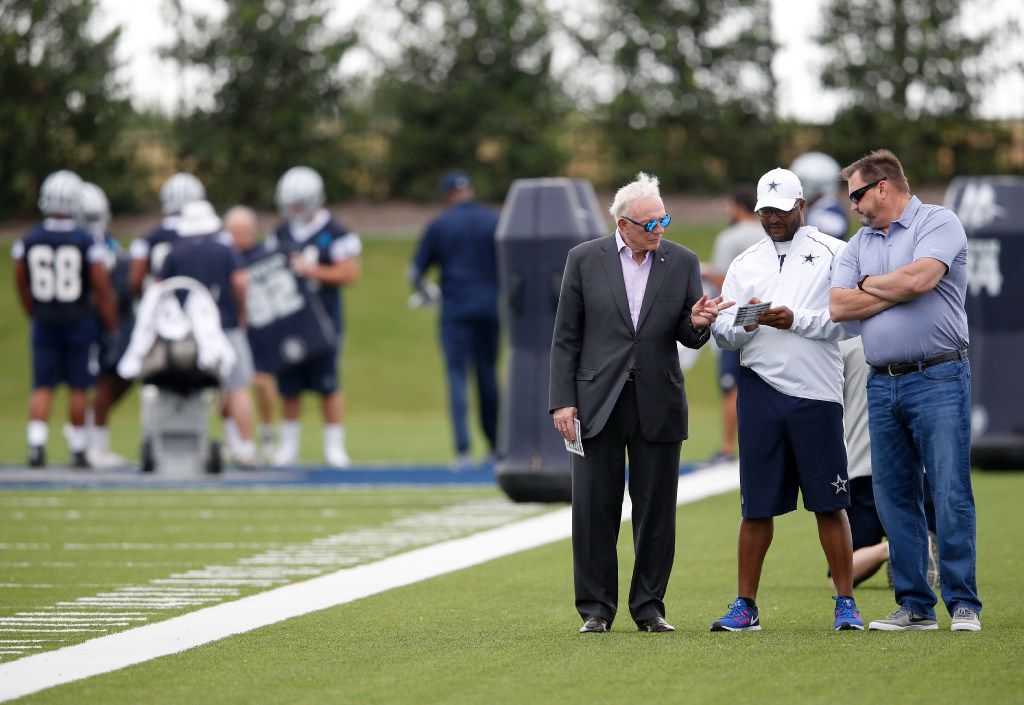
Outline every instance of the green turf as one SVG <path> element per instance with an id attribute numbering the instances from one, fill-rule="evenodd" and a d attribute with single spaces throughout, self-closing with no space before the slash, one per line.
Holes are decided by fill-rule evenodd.
<path id="1" fill-rule="evenodd" d="M 758 597 L 765 631 L 746 634 L 710 634 L 707 629 L 734 595 L 738 496 L 732 493 L 681 508 L 675 570 L 667 601 L 668 616 L 680 631 L 669 635 L 639 634 L 624 612 L 609 635 L 579 635 L 572 603 L 570 552 L 567 540 L 119 671 L 30 696 L 24 702 L 41 703 L 407 703 L 611 703 L 644 701 L 682 703 L 1020 703 L 1024 685 L 1020 661 L 1024 640 L 1024 608 L 1018 597 L 1024 542 L 1016 520 L 1018 499 L 1024 491 L 1024 474 L 974 474 L 979 517 L 979 584 L 986 606 L 981 633 L 949 633 L 949 618 L 940 612 L 941 632 L 913 633 L 832 632 L 830 598 L 812 516 L 800 510 L 780 519 Z M 880 574 L 856 591 L 865 618 L 884 616 L 894 604 Z M 626 524 L 620 544 L 623 603 L 631 557 Z"/>
<path id="2" fill-rule="evenodd" d="M 149 581 L 211 566 L 238 567 L 239 561 L 270 551 L 284 551 L 325 537 L 369 531 L 394 530 L 395 523 L 417 520 L 425 514 L 457 506 L 462 510 L 482 500 L 503 502 L 497 489 L 456 487 L 429 491 L 345 488 L 196 491 L 11 491 L 0 495 L 0 619 L 53 607 L 60 602 L 95 596 L 125 586 L 145 586 Z M 420 539 L 407 531 L 394 545 L 368 545 L 341 552 L 353 562 L 322 562 L 303 568 L 310 573 L 281 577 L 280 585 L 375 559 L 382 555 L 413 548 Z M 68 633 L 46 645 L 55 648 L 86 639 L 96 634 Z M 431 535 L 449 539 L 472 530 L 453 526 Z M 238 586 L 238 598 L 273 586 Z M 159 610 L 152 619 L 170 617 L 193 608 Z M 537 513 L 538 507 L 518 507 L 516 512 Z M 3 636 L 32 636 L 7 633 Z"/>
<path id="3" fill-rule="evenodd" d="M 362 278 L 345 292 L 346 332 L 342 371 L 346 408 L 347 447 L 354 461 L 447 462 L 454 454 L 447 410 L 447 392 L 437 338 L 436 309 L 410 310 L 405 303 L 409 290 L 405 274 L 416 243 L 413 235 L 366 237 L 362 261 Z M 5 360 L 5 370 L 0 376 L 0 397 L 6 401 L 0 408 L 0 463 L 24 463 L 26 449 L 25 424 L 31 376 L 27 321 L 16 298 L 11 267 L 0 267 L 0 290 L 10 294 L 0 298 L 0 359 Z M 684 459 L 706 458 L 717 447 L 720 428 L 713 356 L 706 350 L 686 381 L 691 415 L 691 442 L 684 444 Z M 135 388 L 114 413 L 111 423 L 112 448 L 127 457 L 137 458 L 140 429 L 137 395 Z M 314 463 L 322 459 L 319 401 L 314 395 L 304 397 L 301 459 Z M 66 418 L 66 397 L 61 391 L 56 398 L 47 449 L 48 459 L 54 464 L 66 462 L 68 455 L 60 429 Z M 673 236 L 705 258 L 709 256 L 716 228 L 712 226 L 673 226 Z M 479 457 L 486 451 L 482 435 L 473 423 L 474 449 Z"/>

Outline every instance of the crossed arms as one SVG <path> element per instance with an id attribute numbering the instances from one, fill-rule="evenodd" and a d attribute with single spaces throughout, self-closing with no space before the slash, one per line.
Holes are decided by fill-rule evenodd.
<path id="1" fill-rule="evenodd" d="M 833 287 L 830 291 L 829 308 L 831 319 L 836 322 L 866 319 L 899 303 L 913 300 L 932 290 L 949 269 L 942 261 L 928 257 L 923 257 L 886 274 L 870 275 L 862 281 L 861 288 L 847 288 Z"/>

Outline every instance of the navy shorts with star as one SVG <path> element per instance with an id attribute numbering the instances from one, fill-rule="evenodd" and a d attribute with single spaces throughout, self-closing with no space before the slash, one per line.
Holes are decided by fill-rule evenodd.
<path id="1" fill-rule="evenodd" d="M 323 353 L 308 359 L 297 365 L 280 370 L 276 376 L 279 393 L 285 397 L 297 396 L 306 390 L 326 396 L 338 390 L 339 384 L 337 357 L 337 350 L 331 348 Z"/>
<path id="2" fill-rule="evenodd" d="M 741 367 L 739 374 L 737 409 L 739 426 L 740 477 L 742 516 L 746 518 L 765 518 L 782 515 L 796 509 L 798 489 L 802 494 L 805 509 L 815 512 L 830 512 L 850 507 L 847 473 L 847 459 L 843 435 L 843 409 L 840 403 L 800 398 L 780 393 L 749 368 Z"/>

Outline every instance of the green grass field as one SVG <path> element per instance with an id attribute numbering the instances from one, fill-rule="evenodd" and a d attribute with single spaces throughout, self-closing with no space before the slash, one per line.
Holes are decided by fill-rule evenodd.
<path id="1" fill-rule="evenodd" d="M 832 632 L 829 590 L 811 516 L 801 510 L 780 518 L 758 596 L 765 631 L 746 634 L 710 634 L 708 628 L 734 594 L 738 497 L 734 492 L 680 508 L 676 565 L 667 601 L 668 616 L 680 631 L 669 635 L 638 634 L 624 612 L 609 635 L 579 635 L 572 600 L 570 549 L 563 541 L 97 677 L 27 696 L 25 703 L 480 703 L 610 703 L 648 700 L 677 703 L 1020 703 L 1024 685 L 1020 662 L 1024 641 L 1024 609 L 1017 597 L 1024 545 L 1016 515 L 1024 474 L 975 473 L 979 521 L 979 582 L 986 609 L 981 633 L 949 633 L 947 616 L 940 610 L 940 633 Z M 185 568 L 237 560 L 272 546 L 361 529 L 378 529 L 401 518 L 498 497 L 493 490 L 259 492 L 6 492 L 0 499 L 0 526 L 5 543 L 0 558 L 4 580 L 55 585 L 51 590 L 3 591 L 3 615 Z M 879 574 L 857 589 L 857 599 L 867 619 L 882 616 L 892 608 L 892 594 Z M 631 564 L 628 523 L 620 541 L 623 603 Z M 212 544 L 195 552 L 145 544 L 192 541 Z M 61 546 L 95 543 L 94 551 Z M 28 547 L 36 542 L 50 546 L 44 551 Z M 131 540 L 121 550 L 107 544 Z"/>
<path id="2" fill-rule="evenodd" d="M 347 329 L 342 371 L 346 405 L 346 432 L 349 451 L 355 462 L 446 462 L 453 456 L 442 362 L 437 341 L 436 310 L 409 310 L 405 303 L 409 292 L 405 273 L 416 242 L 412 235 L 365 238 L 361 280 L 345 293 Z M 0 267 L 0 289 L 10 293 L 0 299 L 0 359 L 5 361 L 0 378 L 0 397 L 6 401 L 0 408 L 0 463 L 23 463 L 26 454 L 25 425 L 31 376 L 27 320 L 16 299 L 11 267 Z M 683 445 L 684 459 L 706 458 L 718 445 L 720 430 L 713 356 L 705 351 L 686 381 L 691 415 L 691 441 Z M 127 457 L 137 458 L 140 427 L 136 387 L 115 411 L 111 422 L 112 448 Z M 321 428 L 318 398 L 308 395 L 304 398 L 302 458 L 310 462 L 321 460 Z M 66 462 L 68 454 L 60 429 L 66 418 L 66 396 L 58 394 L 51 422 L 47 456 L 52 463 Z M 704 257 L 709 257 L 716 226 L 684 226 L 671 231 L 675 238 Z M 476 453 L 482 456 L 486 446 L 478 429 L 474 427 Z"/>

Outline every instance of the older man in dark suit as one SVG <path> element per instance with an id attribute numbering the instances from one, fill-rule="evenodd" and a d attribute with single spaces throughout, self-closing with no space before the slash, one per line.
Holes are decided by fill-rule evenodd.
<path id="1" fill-rule="evenodd" d="M 567 441 L 575 442 L 574 421 L 579 420 L 584 456 L 572 455 L 573 554 L 576 607 L 584 621 L 581 632 L 607 632 L 616 614 L 618 576 L 616 550 L 628 456 L 635 553 L 635 564 L 629 596 L 630 615 L 642 631 L 669 632 L 675 629 L 665 621 L 664 597 L 674 558 L 675 514 L 681 442 L 687 438 L 687 405 L 675 341 L 697 349 L 709 340 L 709 324 L 732 303 L 703 296 L 698 258 L 691 250 L 661 238 L 671 219 L 664 209 L 656 178 L 642 173 L 618 191 L 610 210 L 618 225 L 615 234 L 582 244 L 570 250 L 563 275 L 552 344 L 549 406 L 556 429 Z"/>

